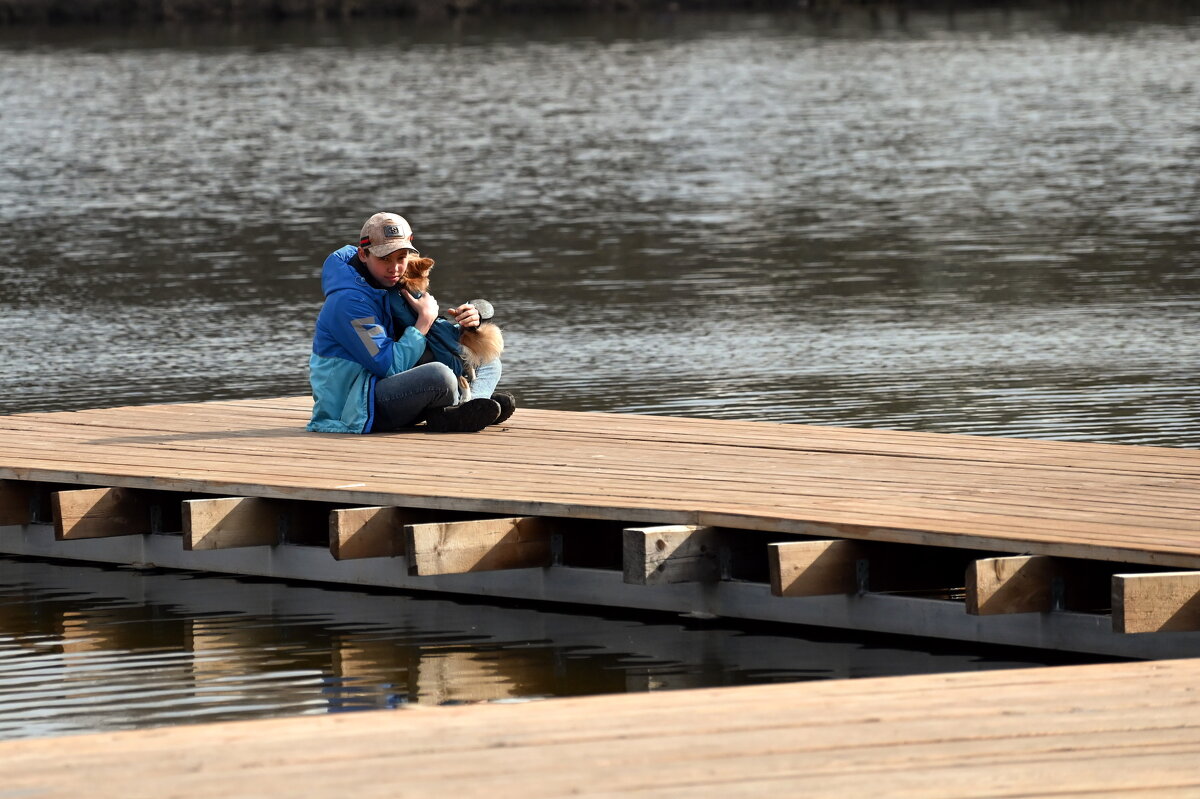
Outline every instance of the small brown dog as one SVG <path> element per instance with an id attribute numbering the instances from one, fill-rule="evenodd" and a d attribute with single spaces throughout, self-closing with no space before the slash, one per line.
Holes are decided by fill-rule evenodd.
<path id="1" fill-rule="evenodd" d="M 502 332 L 498 326 L 490 322 L 482 321 L 478 326 L 471 328 L 462 328 L 459 338 L 459 356 L 463 363 L 463 376 L 459 377 L 460 393 L 469 398 L 469 382 L 474 379 L 476 368 L 499 358 L 504 348 Z M 419 297 L 429 290 L 429 274 L 435 263 L 433 259 L 425 257 L 409 257 L 404 272 L 397 285 L 407 290 L 415 297 Z M 491 318 L 493 312 L 490 303 L 480 300 L 472 300 L 466 304 L 476 307 L 480 312 L 481 320 Z M 448 319 L 453 322 L 453 317 L 447 315 Z"/>

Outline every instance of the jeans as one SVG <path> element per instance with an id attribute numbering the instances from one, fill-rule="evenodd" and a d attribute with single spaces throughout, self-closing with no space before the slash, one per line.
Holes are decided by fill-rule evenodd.
<path id="1" fill-rule="evenodd" d="M 501 361 L 497 359 L 489 362 L 477 368 L 475 378 L 470 384 L 471 398 L 490 398 L 494 392 L 500 379 L 502 371 Z"/>
<path id="2" fill-rule="evenodd" d="M 411 426 L 420 421 L 427 411 L 460 403 L 458 381 L 452 370 L 438 362 L 432 361 L 377 381 L 374 392 L 375 417 L 371 432 L 392 431 Z M 470 384 L 472 398 L 486 398 L 491 396 L 499 381 L 502 370 L 500 360 L 495 360 L 476 369 L 476 378 Z"/>
<path id="3" fill-rule="evenodd" d="M 457 379 L 451 369 L 439 362 L 429 362 L 380 380 L 376 383 L 374 392 L 375 406 L 375 417 L 371 432 L 378 432 L 395 430 L 414 425 L 429 410 L 457 404 L 459 399 Z"/>

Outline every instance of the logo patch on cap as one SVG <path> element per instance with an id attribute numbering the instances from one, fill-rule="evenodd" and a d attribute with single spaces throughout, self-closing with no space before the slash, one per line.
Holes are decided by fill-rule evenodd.
<path id="1" fill-rule="evenodd" d="M 399 226 L 392 225 L 388 225 L 383 228 L 384 237 L 390 238 L 401 237 L 401 230 Z"/>

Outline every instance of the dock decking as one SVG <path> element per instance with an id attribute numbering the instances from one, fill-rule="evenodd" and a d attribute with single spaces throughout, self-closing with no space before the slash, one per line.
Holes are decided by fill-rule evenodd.
<path id="1" fill-rule="evenodd" d="M 338 534 L 338 525 L 356 525 L 359 533 L 381 522 L 335 515 L 329 534 L 294 535 L 302 525 L 257 515 L 260 534 L 248 538 L 215 529 L 234 507 L 186 503 L 183 553 L 176 538 L 140 534 L 137 541 L 63 540 L 152 530 L 81 531 L 121 513 L 81 497 L 77 532 L 64 529 L 67 499 L 56 500 L 56 539 L 50 542 L 31 518 L 0 518 L 0 551 L 291 576 L 347 582 L 677 610 L 938 635 L 949 619 L 944 604 L 915 606 L 936 589 L 940 599 L 965 599 L 973 618 L 953 623 L 945 636 L 1126 654 L 1200 652 L 1200 633 L 1172 633 L 1166 651 L 1150 645 L 1160 631 L 1200 628 L 1200 451 L 724 421 L 521 409 L 507 424 L 473 435 L 398 434 L 338 437 L 306 433 L 307 397 L 100 409 L 0 417 L 0 473 L 19 513 L 30 486 L 95 486 L 141 491 L 321 504 L 328 508 L 414 509 L 435 514 L 429 520 L 393 519 L 387 542 L 354 549 L 369 537 Z M 571 520 L 615 522 L 617 552 L 595 552 L 615 539 L 601 529 L 580 563 L 563 562 L 563 525 Z M 516 517 L 504 531 L 436 515 L 443 512 Z M 611 585 L 612 559 L 623 568 L 626 583 L 639 583 L 639 598 Z M 1110 644 L 1112 630 L 1153 633 L 1136 645 Z M 608 568 L 579 568 L 567 582 L 534 565 Z M 313 543 L 334 549 L 335 564 L 313 561 Z M 570 533 L 569 551 L 588 533 Z M 207 539 L 194 531 L 205 524 L 214 529 Z M 879 605 L 885 596 L 912 606 Z M 939 562 L 944 574 L 931 580 L 928 573 Z"/>
<path id="2" fill-rule="evenodd" d="M 919 799 L 1042 796 L 1200 796 L 1200 661 L 1195 659 L 616 695 L 518 704 L 489 704 L 241 722 L 0 743 L 0 792 L 7 796 L 67 797 L 90 796 L 132 798 L 286 795 L 291 797 L 562 796 L 730 797 L 775 795 L 817 797 L 878 796 Z"/>

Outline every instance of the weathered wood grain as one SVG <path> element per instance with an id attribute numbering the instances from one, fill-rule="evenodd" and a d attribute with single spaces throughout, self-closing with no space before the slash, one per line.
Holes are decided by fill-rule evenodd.
<path id="1" fill-rule="evenodd" d="M 150 507 L 144 494 L 136 489 L 118 488 L 99 488 L 54 492 L 52 496 L 52 509 L 56 538 L 61 540 L 144 534 L 152 532 Z"/>
<path id="2" fill-rule="evenodd" d="M 517 704 L 484 704 L 210 724 L 70 737 L 71 768 L 62 768 L 63 738 L 0 742 L 0 783 L 11 796 L 206 799 L 213 796 L 353 796 L 367 799 L 444 795 L 474 799 L 501 795 L 537 798 L 575 795 L 671 797 L 757 797 L 768 795 L 842 799 L 847 796 L 885 796 L 891 799 L 981 799 L 1000 796 L 1105 796 L 1180 797 L 1200 795 L 1200 659 L 781 684 L 572 698 Z M 436 688 L 437 674 L 422 675 Z M 444 698 L 431 688 L 432 701 Z"/>
<path id="3" fill-rule="evenodd" d="M 768 546 L 772 595 L 783 597 L 803 597 L 854 593 L 859 588 L 859 562 L 866 557 L 866 547 L 859 542 L 843 540 L 825 540 L 775 543 Z"/>
<path id="4" fill-rule="evenodd" d="M 536 517 L 519 517 L 405 525 L 406 551 L 409 562 L 409 574 L 421 576 L 550 566 L 552 562 L 552 540 L 554 525 L 550 520 Z"/>
<path id="5" fill-rule="evenodd" d="M 438 447 L 454 449 L 454 458 L 429 458 L 413 433 L 360 436 L 327 436 L 304 433 L 310 399 L 286 398 L 15 415 L 0 418 L 0 478 L 366 505 L 414 507 L 511 516 L 549 516 L 612 520 L 632 524 L 685 524 L 827 538 L 841 538 L 1200 569 L 1200 452 L 1168 449 L 705 420 L 521 410 L 502 428 L 438 438 Z"/>
<path id="6" fill-rule="evenodd" d="M 1200 571 L 1114 575 L 1112 589 L 1112 614 L 1114 631 L 1122 633 L 1172 632 L 1200 630 Z"/>

